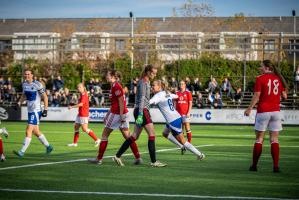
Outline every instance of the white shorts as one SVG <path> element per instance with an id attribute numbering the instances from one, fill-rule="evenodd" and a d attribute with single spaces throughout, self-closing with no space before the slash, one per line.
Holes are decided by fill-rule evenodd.
<path id="1" fill-rule="evenodd" d="M 78 114 L 75 121 L 76 124 L 88 124 L 88 119 L 90 118 L 86 117 L 80 117 Z"/>
<path id="2" fill-rule="evenodd" d="M 266 131 L 268 127 L 269 132 L 270 131 L 281 131 L 282 129 L 282 119 L 281 115 L 279 111 L 274 111 L 276 112 L 270 112 L 258 113 L 256 114 L 255 123 L 255 130 L 260 131 Z"/>
<path id="3" fill-rule="evenodd" d="M 124 114 L 126 118 L 125 121 L 126 122 L 121 122 L 121 116 L 118 114 L 114 114 L 109 111 L 106 115 L 104 121 L 105 127 L 111 129 L 116 130 L 114 129 L 125 128 L 129 128 L 129 117 L 128 113 Z"/>
<path id="4" fill-rule="evenodd" d="M 191 118 L 189 117 L 186 116 L 188 115 L 182 115 L 182 122 L 185 123 L 190 123 L 191 122 Z"/>

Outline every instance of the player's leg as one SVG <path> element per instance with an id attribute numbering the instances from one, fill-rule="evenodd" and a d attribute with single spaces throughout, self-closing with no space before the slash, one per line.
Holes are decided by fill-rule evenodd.
<path id="1" fill-rule="evenodd" d="M 142 163 L 142 159 L 140 158 L 140 154 L 138 148 L 138 147 L 135 141 L 137 140 L 135 138 L 130 136 L 130 132 L 128 127 L 128 123 L 127 125 L 123 124 L 122 125 L 120 129 L 121 132 L 123 136 L 126 140 L 129 139 L 132 141 L 130 145 L 131 150 L 134 155 L 135 159 L 134 164 L 137 165 Z"/>
<path id="2" fill-rule="evenodd" d="M 270 137 L 271 149 L 271 153 L 273 161 L 273 172 L 280 172 L 279 167 L 279 158 L 280 150 L 278 136 L 279 136 L 279 132 L 277 131 L 270 131 Z"/>
<path id="3" fill-rule="evenodd" d="M 49 154 L 53 151 L 53 148 L 49 143 L 45 135 L 41 133 L 41 132 L 38 125 L 37 125 L 33 128 L 33 132 L 41 143 L 46 147 L 46 153 Z"/>
<path id="4" fill-rule="evenodd" d="M 191 143 L 192 138 L 192 134 L 190 126 L 189 118 L 186 117 L 185 120 L 184 125 L 186 132 L 187 138 L 189 143 Z"/>
<path id="5" fill-rule="evenodd" d="M 94 133 L 91 129 L 88 128 L 88 123 L 83 123 L 85 124 L 81 124 L 82 131 L 88 134 L 95 142 L 95 147 L 98 147 L 101 141 Z"/>
<path id="6" fill-rule="evenodd" d="M 205 157 L 205 155 L 192 145 L 192 144 L 185 140 L 185 139 L 182 133 L 177 133 L 176 136 L 177 140 L 181 142 L 185 148 L 197 156 L 198 160 L 203 160 Z"/>
<path id="7" fill-rule="evenodd" d="M 250 171 L 257 171 L 257 165 L 260 157 L 262 153 L 262 147 L 264 139 L 264 131 L 257 131 L 256 129 L 256 138 L 253 148 L 252 159 L 252 163 L 250 167 Z"/>
<path id="8" fill-rule="evenodd" d="M 22 156 L 23 158 L 24 154 L 29 146 L 31 142 L 32 138 L 32 133 L 35 125 L 31 124 L 28 124 L 26 128 L 26 134 L 23 144 L 21 148 L 21 150 L 17 151 L 14 150 L 13 153 L 17 155 L 17 156 L 21 158 Z"/>
<path id="9" fill-rule="evenodd" d="M 0 160 L 1 162 L 5 161 L 4 150 L 3 144 L 1 136 L 0 137 Z M 3 133 L 1 131 L 3 130 L 1 129 L 0 128 L 0 133 Z"/>
<path id="10" fill-rule="evenodd" d="M 182 149 L 184 146 L 169 132 L 171 132 L 170 128 L 167 127 L 167 124 L 163 132 L 163 136 L 178 147 L 178 148 Z"/>
<path id="11" fill-rule="evenodd" d="M 80 125 L 81 127 L 80 123 L 75 122 L 74 125 L 74 134 L 73 143 L 67 145 L 70 147 L 77 147 L 78 145 L 79 133 Z"/>

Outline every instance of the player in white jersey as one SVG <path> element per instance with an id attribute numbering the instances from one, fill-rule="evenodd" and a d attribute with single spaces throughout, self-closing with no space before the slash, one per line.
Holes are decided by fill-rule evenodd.
<path id="1" fill-rule="evenodd" d="M 175 99 L 179 97 L 169 92 L 165 89 L 165 85 L 159 80 L 158 81 L 154 81 L 153 86 L 153 90 L 155 94 L 150 100 L 149 104 L 153 104 L 157 105 L 160 111 L 164 117 L 166 121 L 166 126 L 163 132 L 163 136 L 169 140 L 180 148 L 185 148 L 196 155 L 199 160 L 204 160 L 205 156 L 202 152 L 198 151 L 192 144 L 185 140 L 185 139 L 182 133 L 182 118 L 180 114 L 174 109 L 173 99 Z M 173 134 L 168 134 L 171 132 Z"/>
<path id="2" fill-rule="evenodd" d="M 25 70 L 24 75 L 25 81 L 22 86 L 23 88 L 23 93 L 20 100 L 19 99 L 18 105 L 20 105 L 25 99 L 27 103 L 28 115 L 28 124 L 26 130 L 26 136 L 24 140 L 22 148 L 18 151 L 13 151 L 19 158 L 23 157 L 26 150 L 29 146 L 32 138 L 32 133 L 37 136 L 40 141 L 46 148 L 46 153 L 49 154 L 54 149 L 49 143 L 46 138 L 39 129 L 39 122 L 41 117 L 47 117 L 48 99 L 43 86 L 40 82 L 33 80 L 33 75 L 31 70 Z M 41 103 L 42 97 L 44 104 L 44 109 L 42 112 Z"/>

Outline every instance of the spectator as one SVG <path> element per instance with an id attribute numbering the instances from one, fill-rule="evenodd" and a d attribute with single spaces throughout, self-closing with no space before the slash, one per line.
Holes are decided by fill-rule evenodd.
<path id="1" fill-rule="evenodd" d="M 175 93 L 178 89 L 178 83 L 176 79 L 174 78 L 176 77 L 172 77 L 170 83 L 170 88 L 171 92 Z"/>
<path id="2" fill-rule="evenodd" d="M 95 92 L 97 89 L 101 89 L 102 87 L 102 83 L 97 77 L 94 82 L 94 86 Z"/>
<path id="3" fill-rule="evenodd" d="M 14 87 L 10 84 L 7 85 L 7 89 L 8 99 L 7 97 L 8 102 L 9 102 L 11 103 L 16 101 L 17 100 L 16 97 L 16 91 Z"/>
<path id="4" fill-rule="evenodd" d="M 219 92 L 216 92 L 214 101 L 213 102 L 213 107 L 217 109 L 221 109 L 223 107 L 223 103 L 220 95 Z"/>
<path id="5" fill-rule="evenodd" d="M 73 93 L 71 97 L 70 104 L 70 105 L 74 105 L 78 104 L 78 95 L 77 97 L 76 93 Z"/>
<path id="6" fill-rule="evenodd" d="M 225 94 L 226 92 L 227 97 L 232 98 L 231 93 L 231 89 L 232 89 L 230 81 L 229 82 L 228 78 L 225 78 L 223 82 L 222 83 L 220 91 L 221 98 L 224 92 Z"/>
<path id="7" fill-rule="evenodd" d="M 52 102 L 52 105 L 50 106 L 55 107 L 59 107 L 61 103 L 61 97 L 59 92 L 57 90 L 54 94 Z"/>
<path id="8" fill-rule="evenodd" d="M 191 82 L 189 77 L 186 77 L 185 79 L 187 91 L 188 89 L 191 93 L 192 91 Z"/>
<path id="9" fill-rule="evenodd" d="M 205 108 L 206 104 L 204 99 L 202 95 L 202 93 L 198 92 L 197 97 L 196 104 L 198 108 Z"/>
<path id="10" fill-rule="evenodd" d="M 242 91 L 240 87 L 238 87 L 235 94 L 234 95 L 233 102 L 238 102 L 236 103 L 241 104 L 241 102 L 243 95 Z"/>
<path id="11" fill-rule="evenodd" d="M 99 105 L 99 100 L 97 94 L 96 94 L 94 89 L 92 88 L 90 91 L 89 97 L 90 101 L 89 99 L 90 103 L 90 107 L 94 107 L 94 106 L 98 107 Z"/>
<path id="12" fill-rule="evenodd" d="M 53 99 L 53 97 L 50 91 L 51 90 L 46 90 L 46 94 L 48 98 L 48 105 L 52 105 Z"/>
<path id="13" fill-rule="evenodd" d="M 210 92 L 214 93 L 216 89 L 218 86 L 218 84 L 215 78 L 211 78 L 211 82 L 210 80 L 207 90 L 206 88 L 206 92 Z"/>
<path id="14" fill-rule="evenodd" d="M 62 77 L 58 76 L 57 77 L 53 82 L 53 90 L 55 91 L 59 91 L 64 88 L 64 81 L 60 78 Z"/>
<path id="15" fill-rule="evenodd" d="M 124 90 L 125 97 L 126 103 L 127 106 L 129 102 L 129 90 L 127 86 L 126 87 L 125 85 Z"/>
<path id="16" fill-rule="evenodd" d="M 71 99 L 71 95 L 68 88 L 65 88 L 61 95 L 61 105 L 64 105 L 65 106 L 70 104 Z"/>
<path id="17" fill-rule="evenodd" d="M 95 84 L 94 79 L 95 78 L 91 78 L 89 81 L 89 83 L 87 85 L 87 90 L 90 91 L 93 89 L 94 89 Z"/>
<path id="18" fill-rule="evenodd" d="M 201 89 L 202 85 L 202 84 L 199 79 L 200 78 L 195 78 L 193 83 L 192 84 L 193 94 L 198 94 Z"/>
<path id="19" fill-rule="evenodd" d="M 215 97 L 213 93 L 213 92 L 210 91 L 208 95 L 207 101 L 209 105 L 210 103 L 211 108 L 212 107 Z"/>
<path id="20" fill-rule="evenodd" d="M 298 96 L 297 95 L 299 84 L 299 66 L 297 66 L 297 68 L 294 74 L 294 93 L 295 91 L 294 96 Z"/>

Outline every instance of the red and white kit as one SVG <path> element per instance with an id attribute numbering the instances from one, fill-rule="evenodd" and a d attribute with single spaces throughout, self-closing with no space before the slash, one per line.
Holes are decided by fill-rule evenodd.
<path id="1" fill-rule="evenodd" d="M 178 91 L 177 90 L 176 94 L 178 97 L 176 107 L 176 109 L 181 116 L 184 123 L 186 122 L 190 122 L 192 120 L 186 116 L 189 110 L 190 102 L 191 101 L 192 103 L 192 95 L 190 91 L 186 90 L 184 92 Z"/>
<path id="2" fill-rule="evenodd" d="M 83 103 L 83 105 L 82 106 L 78 108 L 78 112 L 79 111 L 75 121 L 75 123 L 80 124 L 88 124 L 89 112 L 89 101 L 88 94 L 89 93 L 85 92 L 84 93 L 80 95 L 79 103 Z"/>

